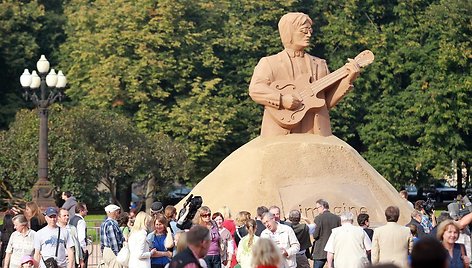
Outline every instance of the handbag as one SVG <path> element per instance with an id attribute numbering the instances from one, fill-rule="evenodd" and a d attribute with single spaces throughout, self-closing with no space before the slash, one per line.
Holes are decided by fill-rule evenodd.
<path id="1" fill-rule="evenodd" d="M 116 261 L 120 264 L 126 267 L 128 267 L 129 260 L 130 254 L 129 250 L 128 243 L 125 242 L 123 245 L 122 249 L 119 251 L 116 257 Z"/>
<path id="2" fill-rule="evenodd" d="M 45 264 L 46 268 L 58 268 L 58 264 L 56 258 L 58 253 L 58 249 L 60 241 L 60 227 L 58 227 L 58 236 L 56 246 L 56 248 L 55 257 L 52 257 L 51 257 L 45 260 L 42 256 L 43 263 Z"/>

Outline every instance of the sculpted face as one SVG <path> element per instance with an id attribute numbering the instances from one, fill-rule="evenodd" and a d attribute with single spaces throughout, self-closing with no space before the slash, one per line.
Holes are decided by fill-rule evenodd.
<path id="1" fill-rule="evenodd" d="M 311 36 L 313 31 L 311 26 L 312 26 L 309 21 L 306 21 L 292 33 L 292 42 L 288 47 L 295 50 L 302 50 L 307 47 L 309 46 Z"/>

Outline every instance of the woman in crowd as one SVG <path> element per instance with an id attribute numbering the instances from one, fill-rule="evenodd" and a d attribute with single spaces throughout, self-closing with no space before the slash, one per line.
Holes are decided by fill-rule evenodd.
<path id="1" fill-rule="evenodd" d="M 279 249 L 271 239 L 261 238 L 254 244 L 252 252 L 252 267 L 257 268 L 277 268 L 281 261 L 282 257 Z"/>
<path id="2" fill-rule="evenodd" d="M 154 217 L 154 231 L 150 233 L 147 237 L 148 242 L 155 251 L 151 256 L 151 268 L 163 268 L 169 263 L 172 256 L 172 252 L 173 242 L 172 235 L 168 233 L 168 221 L 164 215 L 160 214 L 156 214 Z M 172 243 L 166 242 L 170 238 Z"/>
<path id="3" fill-rule="evenodd" d="M 223 224 L 223 226 L 232 234 L 230 235 L 234 235 L 235 229 L 236 231 L 236 226 L 233 219 L 232 220 L 232 215 L 229 207 L 227 206 L 223 206 L 219 211 L 222 215 L 224 219 Z"/>
<path id="4" fill-rule="evenodd" d="M 174 255 L 174 256 L 179 253 L 183 251 L 187 246 L 187 236 L 185 231 L 180 231 L 175 234 L 175 245 L 176 249 Z"/>
<path id="5" fill-rule="evenodd" d="M 252 266 L 252 253 L 253 245 L 258 241 L 259 237 L 255 235 L 257 224 L 255 220 L 253 219 L 249 219 L 246 223 L 246 228 L 248 232 L 248 235 L 244 236 L 240 241 L 237 253 L 237 260 L 241 267 L 242 268 L 251 268 Z"/>
<path id="6" fill-rule="evenodd" d="M 247 219 L 248 221 L 251 217 L 251 215 L 249 212 L 245 211 L 240 211 L 237 216 L 236 219 L 236 226 L 237 228 L 234 235 L 235 241 L 237 246 L 238 246 L 241 239 L 248 234 L 248 232 L 245 225 L 246 225 Z"/>
<path id="7" fill-rule="evenodd" d="M 14 224 L 12 218 L 13 220 L 14 214 L 9 211 L 4 215 L 2 228 L 0 230 L 1 234 L 0 239 L 1 244 L 0 251 L 0 266 L 6 256 L 6 252 L 8 243 L 11 236 L 14 231 Z"/>
<path id="8" fill-rule="evenodd" d="M 131 232 L 128 241 L 130 254 L 128 267 L 151 268 L 150 256 L 155 254 L 156 249 L 150 250 L 149 245 L 146 239 L 147 233 L 151 228 L 152 221 L 152 217 L 144 212 L 139 212 L 136 217 L 135 221 L 131 229 Z"/>
<path id="9" fill-rule="evenodd" d="M 213 221 L 215 221 L 217 225 L 220 236 L 220 245 L 221 249 L 220 254 L 222 261 L 223 266 L 226 267 L 230 267 L 232 258 L 234 253 L 234 244 L 232 236 L 229 230 L 226 229 L 223 225 L 224 219 L 223 215 L 219 212 L 215 212 L 217 213 L 213 213 L 212 217 Z"/>
<path id="10" fill-rule="evenodd" d="M 458 225 L 454 221 L 450 220 L 445 220 L 438 226 L 437 237 L 442 243 L 446 250 L 448 251 L 450 259 L 449 264 L 449 268 L 465 268 L 469 267 L 470 259 L 466 254 L 464 245 L 456 243 L 456 242 L 459 237 L 460 229 Z"/>
<path id="11" fill-rule="evenodd" d="M 26 218 L 28 219 L 30 228 L 36 232 L 46 226 L 47 224 L 46 220 L 44 216 L 41 212 L 37 204 L 33 201 L 26 203 L 25 214 Z"/>
<path id="12" fill-rule="evenodd" d="M 180 230 L 177 226 L 176 218 L 177 214 L 176 208 L 174 206 L 170 205 L 167 205 L 164 210 L 164 214 L 169 224 L 168 224 L 171 229 L 173 235 L 175 236 L 176 233 L 180 231 Z"/>
<path id="13" fill-rule="evenodd" d="M 16 268 L 21 266 L 21 262 L 23 257 L 28 256 L 33 256 L 34 252 L 34 237 L 36 232 L 28 227 L 28 221 L 24 215 L 18 215 L 12 218 L 14 227 L 16 231 L 12 233 L 6 249 L 6 255 L 3 268 Z"/>
<path id="14" fill-rule="evenodd" d="M 125 239 L 125 241 L 128 241 L 129 236 L 132 225 L 130 222 L 129 214 L 126 212 L 122 212 L 119 216 L 118 220 L 117 220 L 119 227 L 122 232 L 123 236 Z"/>
<path id="15" fill-rule="evenodd" d="M 221 262 L 222 264 L 220 253 L 220 235 L 217 226 L 215 222 L 211 220 L 211 210 L 206 206 L 201 206 L 198 210 L 193 221 L 194 225 L 201 225 L 207 227 L 210 231 L 211 241 L 208 252 L 204 259 L 206 263 L 208 268 L 221 268 Z"/>

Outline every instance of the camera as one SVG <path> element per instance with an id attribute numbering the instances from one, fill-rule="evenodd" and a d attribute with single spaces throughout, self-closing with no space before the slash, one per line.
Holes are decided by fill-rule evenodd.
<path id="1" fill-rule="evenodd" d="M 427 198 L 423 205 L 423 207 L 425 211 L 428 215 L 430 215 L 432 214 L 434 209 L 435 209 L 435 199 L 432 198 L 432 194 L 428 193 L 427 196 Z"/>
<path id="2" fill-rule="evenodd" d="M 451 203 L 447 206 L 450 214 L 453 219 L 456 218 L 461 218 L 466 215 L 472 212 L 472 204 L 469 199 L 467 195 L 463 197 L 459 194 L 456 199 L 456 202 Z"/>
<path id="3" fill-rule="evenodd" d="M 203 200 L 201 196 L 193 196 L 193 194 L 191 194 L 187 200 L 185 202 L 182 209 L 179 212 L 177 223 L 177 227 L 182 230 L 189 229 L 192 225 L 192 220 L 195 216 L 197 212 L 197 211 L 201 206 L 203 202 Z"/>

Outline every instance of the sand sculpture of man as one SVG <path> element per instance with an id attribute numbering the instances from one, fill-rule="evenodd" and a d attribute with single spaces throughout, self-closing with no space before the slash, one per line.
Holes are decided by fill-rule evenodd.
<path id="1" fill-rule="evenodd" d="M 352 83 L 358 76 L 361 67 L 354 60 L 349 59 L 345 66 L 344 76 L 316 95 L 322 100 L 324 105 L 310 109 L 306 108 L 303 103 L 308 101 L 307 95 L 299 92 L 284 92 L 273 86 L 274 82 L 282 80 L 293 81 L 303 76 L 312 81 L 316 81 L 330 74 L 325 60 L 307 54 L 303 50 L 308 47 L 312 32 L 312 20 L 305 13 L 288 13 L 281 17 L 278 25 L 280 36 L 285 49 L 278 54 L 262 58 L 255 68 L 249 88 L 249 94 L 254 101 L 265 106 L 261 129 L 261 136 L 265 137 L 270 136 L 285 135 L 291 133 L 311 133 L 323 136 L 328 136 L 332 134 L 330 125 L 329 110 L 338 103 L 341 99 L 352 87 Z M 294 111 L 289 117 L 293 117 L 304 112 L 298 123 L 291 125 L 288 116 L 275 116 L 270 111 Z"/>

